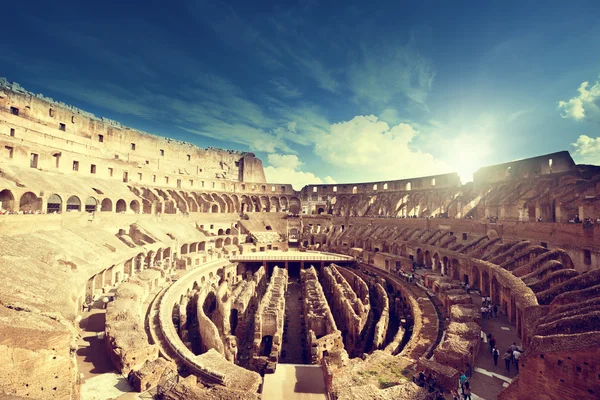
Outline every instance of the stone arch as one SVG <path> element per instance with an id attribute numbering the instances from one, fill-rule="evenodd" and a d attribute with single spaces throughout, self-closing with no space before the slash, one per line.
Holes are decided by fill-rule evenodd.
<path id="1" fill-rule="evenodd" d="M 279 200 L 282 212 L 285 212 L 289 210 L 289 205 L 288 198 L 285 196 L 280 196 Z"/>
<path id="2" fill-rule="evenodd" d="M 418 247 L 416 254 L 417 257 L 416 258 L 417 265 L 421 266 L 424 265 L 424 256 L 422 250 L 419 248 Z"/>
<path id="3" fill-rule="evenodd" d="M 234 213 L 235 211 L 235 209 L 233 201 L 227 194 L 222 194 L 222 198 L 226 206 L 226 210 L 224 212 L 230 213 Z"/>
<path id="4" fill-rule="evenodd" d="M 231 198 L 233 202 L 234 208 L 234 212 L 239 213 L 240 213 L 240 203 L 239 199 L 237 195 L 233 194 L 232 196 L 231 194 Z"/>
<path id="5" fill-rule="evenodd" d="M 213 213 L 219 213 L 219 206 L 217 204 L 213 204 L 210 209 L 210 212 Z"/>
<path id="6" fill-rule="evenodd" d="M 220 236 L 224 234 L 224 231 L 221 227 L 219 230 L 218 228 L 217 235 L 218 235 Z"/>
<path id="7" fill-rule="evenodd" d="M 296 215 L 300 214 L 301 208 L 301 202 L 299 198 L 297 197 L 291 197 L 289 201 L 289 210 L 292 214 Z"/>
<path id="8" fill-rule="evenodd" d="M 96 212 L 97 210 L 98 201 L 93 197 L 88 197 L 85 203 L 85 212 L 91 213 L 92 212 Z"/>
<path id="9" fill-rule="evenodd" d="M 243 195 L 242 194 L 240 204 L 241 202 L 241 213 L 253 212 L 253 207 L 251 199 L 246 195 Z"/>
<path id="10" fill-rule="evenodd" d="M 148 252 L 145 258 L 146 268 L 147 269 L 151 268 L 153 266 L 154 256 L 156 254 L 152 250 Z"/>
<path id="11" fill-rule="evenodd" d="M 126 212 L 127 206 L 125 200 L 121 199 L 119 199 L 116 204 L 116 211 L 117 213 Z"/>
<path id="12" fill-rule="evenodd" d="M 271 211 L 274 212 L 279 212 L 281 207 L 280 204 L 279 200 L 277 197 L 273 196 L 270 199 Z"/>
<path id="13" fill-rule="evenodd" d="M 41 198 L 37 196 L 32 192 L 26 192 L 21 196 L 19 204 L 19 210 L 25 212 L 38 211 L 42 211 L 42 206 L 43 202 Z"/>
<path id="14" fill-rule="evenodd" d="M 267 212 L 270 212 L 270 202 L 268 196 L 262 196 L 260 197 L 261 211 Z"/>
<path id="15" fill-rule="evenodd" d="M 432 268 L 432 259 L 431 254 L 429 250 L 426 250 L 424 254 L 424 261 L 427 268 Z"/>
<path id="16" fill-rule="evenodd" d="M 437 271 L 437 272 L 441 271 L 441 266 L 440 257 L 438 253 L 435 253 L 433 257 L 433 262 L 432 267 L 433 271 Z"/>
<path id="17" fill-rule="evenodd" d="M 227 246 L 227 245 L 231 245 L 231 239 L 230 237 L 226 237 L 224 241 L 224 245 Z"/>
<path id="18" fill-rule="evenodd" d="M 217 194 L 218 193 L 213 193 L 212 196 L 213 200 L 218 204 L 219 212 L 224 213 L 228 212 L 227 210 L 227 206 L 225 202 L 222 197 Z"/>
<path id="19" fill-rule="evenodd" d="M 382 244 L 382 252 L 386 253 L 390 253 L 390 247 L 388 242 L 386 241 L 385 240 Z"/>
<path id="20" fill-rule="evenodd" d="M 223 246 L 223 240 L 222 238 L 218 238 L 215 242 L 215 247 L 218 248 L 222 248 Z"/>
<path id="21" fill-rule="evenodd" d="M 67 199 L 66 211 L 81 211 L 81 201 L 77 196 L 73 195 Z"/>
<path id="22" fill-rule="evenodd" d="M 234 237 L 232 242 L 234 245 L 238 245 L 239 243 L 239 239 L 236 237 Z"/>
<path id="23" fill-rule="evenodd" d="M 448 274 L 449 264 L 449 260 L 447 256 L 444 256 L 442 259 L 442 265 L 441 270 L 442 274 L 447 276 Z"/>
<path id="24" fill-rule="evenodd" d="M 261 210 L 260 200 L 258 196 L 251 196 L 251 199 L 253 207 L 253 211 L 256 212 L 260 212 Z"/>
<path id="25" fill-rule="evenodd" d="M 132 200 L 130 203 L 130 207 L 129 205 L 130 210 L 137 214 L 138 213 L 140 212 L 140 205 L 138 201 L 136 200 Z"/>
<path id="26" fill-rule="evenodd" d="M 9 211 L 13 211 L 14 209 L 14 197 L 13 193 L 9 190 L 7 189 L 3 189 L 5 190 L 0 191 L 0 209 L 3 209 Z"/>
<path id="27" fill-rule="evenodd" d="M 185 255 L 183 254 L 188 254 L 189 246 L 187 243 L 182 245 L 180 250 L 180 254 Z"/>
<path id="28" fill-rule="evenodd" d="M 106 198 L 102 200 L 101 205 L 100 211 L 103 212 L 108 212 L 112 211 L 112 203 L 111 199 L 107 198 Z"/>
<path id="29" fill-rule="evenodd" d="M 62 210 L 62 199 L 59 195 L 55 194 L 53 194 L 48 198 L 47 203 L 47 213 L 60 213 Z"/>

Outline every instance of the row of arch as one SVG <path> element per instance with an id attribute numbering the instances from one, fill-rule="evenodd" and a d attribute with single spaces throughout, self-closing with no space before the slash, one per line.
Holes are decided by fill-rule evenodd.
<path id="1" fill-rule="evenodd" d="M 88 197 L 84 203 L 77 195 L 72 195 L 65 200 L 60 195 L 53 193 L 46 199 L 45 204 L 42 197 L 32 192 L 26 192 L 20 197 L 17 209 L 17 203 L 13 194 L 9 189 L 0 191 L 0 205 L 4 210 L 11 211 L 36 212 L 59 213 L 65 211 L 83 211 L 87 212 L 106 211 L 113 211 L 113 202 L 110 198 L 105 198 L 100 201 L 92 196 Z M 140 204 L 138 200 L 132 200 L 128 203 L 123 199 L 118 199 L 114 208 L 114 212 L 125 212 L 129 210 L 137 213 L 140 212 Z"/>
<path id="2" fill-rule="evenodd" d="M 181 190 L 141 187 L 135 187 L 129 186 L 130 190 L 143 201 L 145 213 L 150 213 L 154 204 L 155 209 L 162 203 L 163 213 L 176 213 L 178 210 L 182 212 L 227 213 L 265 212 L 299 212 L 301 203 L 299 197 L 275 196 L 241 195 L 224 193 L 188 192 Z"/>
<path id="3" fill-rule="evenodd" d="M 460 216 L 462 212 L 462 205 L 468 203 L 475 193 L 461 190 L 453 190 L 448 189 L 442 190 L 415 192 L 400 192 L 371 195 L 338 195 L 331 200 L 332 214 L 338 216 L 373 216 L 406 217 L 417 216 L 421 217 L 434 216 Z"/>
<path id="4" fill-rule="evenodd" d="M 178 210 L 182 212 L 229 213 L 262 212 L 288 212 L 300 214 L 301 200 L 297 197 L 256 196 L 219 194 L 177 192 L 173 190 L 164 191 L 160 189 L 131 188 L 134 193 L 141 198 L 141 203 L 136 198 L 128 202 L 124 199 L 119 199 L 115 202 L 107 197 L 100 200 L 92 196 L 88 197 L 84 203 L 77 195 L 72 195 L 65 200 L 59 194 L 53 193 L 46 200 L 32 192 L 25 192 L 17 202 L 13 193 L 7 189 L 0 191 L 0 205 L 4 210 L 11 211 L 59 213 L 64 211 L 107 212 L 113 212 L 121 213 L 129 211 L 136 213 L 144 213 L 148 214 L 162 212 L 168 214 L 175 214 Z"/>

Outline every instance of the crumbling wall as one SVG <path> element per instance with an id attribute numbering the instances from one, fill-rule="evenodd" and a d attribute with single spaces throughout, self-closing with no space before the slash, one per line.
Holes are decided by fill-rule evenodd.
<path id="1" fill-rule="evenodd" d="M 105 336 L 105 342 L 108 355 L 116 369 L 123 374 L 127 375 L 129 371 L 138 369 L 147 361 L 152 361 L 158 357 L 158 347 L 149 344 L 144 327 L 144 316 L 141 309 L 142 303 L 147 293 L 141 286 L 131 283 L 123 283 L 117 290 L 114 301 L 108 304 L 106 313 Z"/>
<path id="2" fill-rule="evenodd" d="M 389 313 L 389 301 L 388 296 L 384 288 L 378 282 L 375 286 L 375 290 L 376 296 L 372 299 L 375 303 L 374 307 L 380 310 L 380 316 L 375 326 L 373 345 L 373 349 L 380 349 L 383 345 L 385 341 L 390 316 Z"/>
<path id="3" fill-rule="evenodd" d="M 287 270 L 283 268 L 274 267 L 269 284 L 257 310 L 255 319 L 254 340 L 254 352 L 259 358 L 261 355 L 262 347 L 266 343 L 262 340 L 266 337 L 271 337 L 271 350 L 268 356 L 270 362 L 277 362 L 281 350 L 285 310 L 285 294 L 287 290 L 288 278 Z"/>
<path id="4" fill-rule="evenodd" d="M 341 331 L 338 330 L 323 290 L 318 280 L 318 276 L 315 269 L 312 265 L 310 268 L 301 270 L 301 279 L 303 298 L 303 310 L 306 324 L 306 328 L 307 345 L 309 349 L 311 358 L 311 363 L 316 364 L 320 364 L 325 352 L 330 353 L 342 352 L 347 357 L 342 338 Z"/>
<path id="5" fill-rule="evenodd" d="M 361 334 L 367 321 L 370 309 L 368 290 L 365 298 L 359 298 L 354 290 L 335 265 L 331 265 L 322 269 L 321 276 L 324 290 L 337 325 L 344 334 L 344 342 L 346 350 L 349 354 L 359 355 L 362 351 Z M 364 290 L 363 285 L 357 285 L 359 290 Z M 365 286 L 364 282 L 360 280 Z"/>

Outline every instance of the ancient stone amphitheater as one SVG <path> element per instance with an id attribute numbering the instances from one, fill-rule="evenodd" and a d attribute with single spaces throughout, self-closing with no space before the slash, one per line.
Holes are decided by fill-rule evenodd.
<path id="1" fill-rule="evenodd" d="M 461 371 L 470 370 L 472 392 L 485 399 L 598 399 L 600 395 L 600 167 L 575 164 L 567 151 L 483 168 L 476 173 L 473 182 L 462 186 L 456 174 L 379 182 L 307 186 L 298 192 L 286 183 L 266 183 L 261 161 L 250 153 L 203 148 L 131 129 L 0 80 L 0 347 L 0 394 L 7 398 L 108 399 L 139 392 L 167 399 L 427 399 L 437 392 L 457 389 Z M 505 368 L 502 354 L 513 345 L 523 352 Z M 498 366 L 493 364 L 487 333 L 494 335 L 500 354 Z M 498 316 L 482 318 L 482 298 L 488 297 Z M 420 382 L 420 373 L 435 376 L 435 384 Z"/>

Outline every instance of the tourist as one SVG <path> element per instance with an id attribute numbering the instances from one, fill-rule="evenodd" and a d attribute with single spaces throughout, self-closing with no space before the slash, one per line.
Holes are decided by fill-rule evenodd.
<path id="1" fill-rule="evenodd" d="M 436 399 L 437 400 L 445 400 L 445 398 L 444 394 L 443 389 L 440 389 L 437 394 Z"/>
<path id="2" fill-rule="evenodd" d="M 519 370 L 519 359 L 521 355 L 521 353 L 518 349 L 514 351 L 512 355 L 513 357 L 514 363 L 516 370 L 517 374 Z"/>
<path id="3" fill-rule="evenodd" d="M 498 349 L 494 346 L 492 353 L 494 361 L 494 365 L 497 366 L 498 356 L 499 358 L 499 353 Z"/>
<path id="4" fill-rule="evenodd" d="M 496 339 L 492 336 L 494 335 L 492 335 L 489 341 L 490 351 L 491 353 L 493 349 L 496 345 Z"/>
<path id="5" fill-rule="evenodd" d="M 516 342 L 513 342 L 513 343 L 510 347 L 511 354 L 518 349 L 518 345 L 517 347 Z"/>
<path id="6" fill-rule="evenodd" d="M 495 304 L 493 307 L 494 317 L 497 317 L 498 309 L 497 305 Z"/>
<path id="7" fill-rule="evenodd" d="M 485 319 L 486 318 L 487 310 L 488 310 L 487 307 L 482 305 L 481 309 L 482 319 Z"/>
<path id="8" fill-rule="evenodd" d="M 509 347 L 503 356 L 503 360 L 504 359 L 507 372 L 511 371 L 510 370 L 510 365 L 512 358 L 512 353 L 510 349 Z"/>
<path id="9" fill-rule="evenodd" d="M 466 283 L 465 287 L 467 295 L 468 294 L 470 294 L 470 289 L 471 287 L 469 283 Z"/>
<path id="10" fill-rule="evenodd" d="M 426 378 L 425 371 L 426 370 L 421 370 L 423 371 L 420 371 L 418 376 L 416 384 L 421 387 L 423 387 L 425 383 Z"/>
<path id="11" fill-rule="evenodd" d="M 468 383 L 468 379 L 464 371 L 461 371 L 459 380 L 459 384 L 463 393 L 464 393 L 465 383 Z"/>
<path id="12" fill-rule="evenodd" d="M 493 309 L 491 305 L 491 303 L 488 307 L 488 319 L 490 319 L 493 315 L 492 316 Z"/>
<path id="13" fill-rule="evenodd" d="M 463 399 L 466 400 L 471 400 L 471 391 L 469 382 L 465 382 L 463 393 Z"/>

